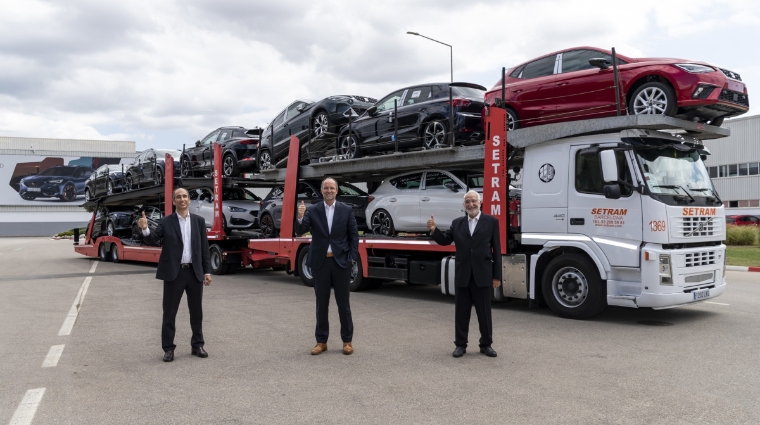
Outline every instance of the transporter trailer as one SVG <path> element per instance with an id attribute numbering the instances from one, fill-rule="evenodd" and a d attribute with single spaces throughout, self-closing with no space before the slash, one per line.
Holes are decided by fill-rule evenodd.
<path id="1" fill-rule="evenodd" d="M 484 172 L 483 211 L 500 219 L 503 281 L 493 294 L 493 300 L 526 299 L 531 307 L 547 306 L 560 317 L 583 319 L 597 315 L 609 305 L 638 308 L 664 309 L 715 298 L 725 291 L 725 209 L 711 182 L 703 161 L 709 153 L 700 140 L 728 137 L 728 129 L 657 115 L 631 115 L 538 126 L 506 132 L 506 110 L 493 106 L 483 112 L 486 136 L 484 145 L 452 147 L 347 160 L 319 161 L 303 166 L 295 155 L 290 156 L 286 169 L 274 169 L 250 177 L 254 180 L 285 182 L 280 238 L 249 239 L 249 255 L 277 260 L 310 287 L 314 282 L 305 261 L 311 237 L 294 235 L 296 188 L 299 179 L 333 177 L 343 181 L 372 183 L 399 172 L 433 167 L 480 170 Z M 454 246 L 439 246 L 429 237 L 387 237 L 364 234 L 359 241 L 359 259 L 352 271 L 351 290 L 371 289 L 393 279 L 415 284 L 440 284 L 442 293 L 454 294 Z M 289 152 L 299 152 L 300 141 L 293 135 Z M 510 183 L 520 184 L 521 190 L 509 190 Z"/>

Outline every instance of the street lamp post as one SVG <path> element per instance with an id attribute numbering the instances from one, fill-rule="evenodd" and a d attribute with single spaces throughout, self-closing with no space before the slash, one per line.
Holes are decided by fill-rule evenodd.
<path id="1" fill-rule="evenodd" d="M 449 125 L 450 131 L 450 146 L 454 147 L 454 121 L 453 98 L 453 90 L 451 86 L 449 86 L 450 121 Z M 432 41 L 449 47 L 450 51 L 450 82 L 453 83 L 453 46 L 420 34 L 416 32 L 407 31 L 407 35 L 408 34 L 425 38 Z"/>

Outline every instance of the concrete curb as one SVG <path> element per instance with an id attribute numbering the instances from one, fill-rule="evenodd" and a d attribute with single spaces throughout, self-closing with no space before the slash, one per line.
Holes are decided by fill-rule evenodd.
<path id="1" fill-rule="evenodd" d="M 735 266 L 726 266 L 726 270 L 736 271 L 755 272 L 760 272 L 760 267 L 755 267 Z"/>

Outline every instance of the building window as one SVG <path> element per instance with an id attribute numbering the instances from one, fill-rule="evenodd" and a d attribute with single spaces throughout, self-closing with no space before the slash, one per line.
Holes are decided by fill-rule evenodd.
<path id="1" fill-rule="evenodd" d="M 748 164 L 746 163 L 742 164 L 739 164 L 739 174 L 740 176 L 744 176 L 748 175 Z"/>
<path id="2" fill-rule="evenodd" d="M 749 201 L 747 200 L 741 200 L 743 201 L 739 201 L 739 207 L 741 208 L 745 208 L 749 207 Z"/>
<path id="3" fill-rule="evenodd" d="M 719 177 L 728 177 L 728 166 L 726 165 L 722 165 L 718 167 L 719 169 Z"/>
<path id="4" fill-rule="evenodd" d="M 738 201 L 728 201 L 728 207 L 731 208 L 738 208 Z"/>
<path id="5" fill-rule="evenodd" d="M 760 200 L 750 200 L 749 203 L 749 207 L 760 207 Z"/>
<path id="6" fill-rule="evenodd" d="M 729 165 L 728 166 L 728 175 L 729 177 L 733 177 L 738 175 L 738 164 L 731 164 Z"/>
<path id="7" fill-rule="evenodd" d="M 710 179 L 711 178 L 717 178 L 718 176 L 718 167 L 708 167 Z"/>
<path id="8" fill-rule="evenodd" d="M 748 171 L 749 175 L 758 175 L 760 170 L 759 171 L 758 162 L 748 163 Z"/>

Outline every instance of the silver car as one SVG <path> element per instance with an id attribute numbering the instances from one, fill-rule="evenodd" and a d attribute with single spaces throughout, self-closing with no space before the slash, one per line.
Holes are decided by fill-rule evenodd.
<path id="1" fill-rule="evenodd" d="M 258 215 L 261 198 L 244 188 L 228 188 L 223 190 L 222 200 L 223 220 L 223 227 L 226 234 L 231 230 L 238 229 L 243 230 L 258 227 Z M 212 188 L 198 188 L 189 191 L 191 201 L 189 207 L 190 212 L 204 217 L 207 228 L 211 228 L 213 223 L 213 215 L 214 209 L 213 200 L 214 200 Z"/>
<path id="2" fill-rule="evenodd" d="M 426 222 L 431 215 L 435 216 L 437 226 L 442 230 L 448 229 L 454 219 L 464 215 L 463 197 L 467 190 L 475 190 L 482 194 L 483 182 L 483 173 L 464 170 L 444 170 L 435 169 L 404 173 L 385 179 L 375 192 L 370 195 L 375 197 L 366 209 L 366 216 L 369 229 L 376 234 L 391 236 L 398 232 L 427 232 Z"/>

